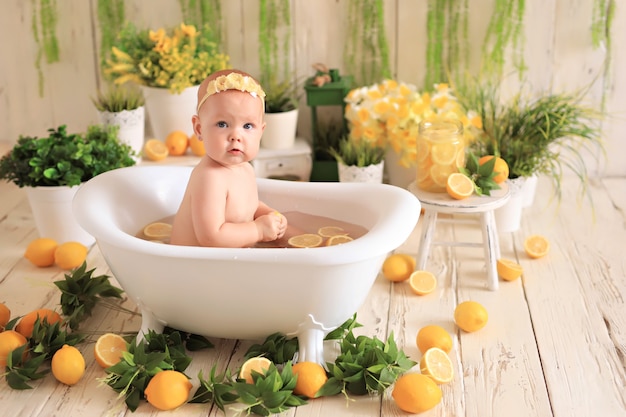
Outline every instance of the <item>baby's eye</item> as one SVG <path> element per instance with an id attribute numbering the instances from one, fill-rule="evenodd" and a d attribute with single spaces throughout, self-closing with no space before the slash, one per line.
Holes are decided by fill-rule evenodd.
<path id="1" fill-rule="evenodd" d="M 253 128 L 255 126 L 251 123 L 245 123 L 243 127 L 248 130 Z"/>
<path id="2" fill-rule="evenodd" d="M 221 128 L 223 128 L 227 127 L 227 123 L 223 121 L 218 121 L 216 125 Z"/>

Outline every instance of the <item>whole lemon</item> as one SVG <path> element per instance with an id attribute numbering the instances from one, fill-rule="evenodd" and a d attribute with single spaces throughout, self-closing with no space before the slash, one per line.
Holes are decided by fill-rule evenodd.
<path id="1" fill-rule="evenodd" d="M 392 254 L 385 259 L 382 268 L 382 272 L 385 278 L 393 282 L 400 282 L 408 279 L 415 268 L 416 263 L 415 258 L 407 254 Z"/>
<path id="2" fill-rule="evenodd" d="M 421 328 L 417 334 L 416 341 L 417 346 L 422 353 L 425 353 L 429 348 L 436 347 L 441 349 L 448 353 L 452 350 L 453 343 L 451 336 L 443 327 L 436 325 L 428 325 Z"/>
<path id="3" fill-rule="evenodd" d="M 85 371 L 85 361 L 83 356 L 79 350 L 73 346 L 65 345 L 53 355 L 51 363 L 51 369 L 52 373 L 57 380 L 67 385 L 74 385 L 81 379 Z"/>
<path id="4" fill-rule="evenodd" d="M 23 256 L 36 266 L 41 267 L 48 267 L 54 265 L 54 254 L 58 244 L 54 239 L 46 238 L 38 238 L 29 243 Z"/>
<path id="5" fill-rule="evenodd" d="M 86 246 L 78 242 L 65 242 L 58 246 L 54 254 L 55 264 L 59 267 L 66 270 L 77 268 L 85 261 L 88 250 Z"/>
<path id="6" fill-rule="evenodd" d="M 433 408 L 441 401 L 442 396 L 442 392 L 438 385 L 429 377 L 418 373 L 409 373 L 401 376 L 396 382 L 392 392 L 392 396 L 399 408 L 406 412 L 415 414 L 423 412 Z"/>
<path id="7" fill-rule="evenodd" d="M 173 370 L 165 370 L 159 372 L 151 378 L 145 390 L 145 395 L 148 402 L 156 408 L 163 411 L 175 409 L 187 401 L 192 385 L 188 378 L 181 372 Z"/>
<path id="8" fill-rule="evenodd" d="M 309 398 L 315 398 L 315 395 L 328 379 L 326 372 L 322 366 L 314 362 L 300 362 L 293 365 L 292 371 L 298 378 L 293 392 L 298 395 L 303 395 Z"/>
<path id="9" fill-rule="evenodd" d="M 465 301 L 456 306 L 454 313 L 454 320 L 458 327 L 467 332 L 473 332 L 482 329 L 486 324 L 488 320 L 488 313 L 484 306 L 477 302 L 473 301 Z"/>
<path id="10" fill-rule="evenodd" d="M 21 334 L 13 330 L 7 330 L 0 333 L 0 368 L 4 373 L 4 368 L 6 365 L 8 356 L 11 352 L 17 348 L 22 346 L 27 343 L 27 339 Z"/>

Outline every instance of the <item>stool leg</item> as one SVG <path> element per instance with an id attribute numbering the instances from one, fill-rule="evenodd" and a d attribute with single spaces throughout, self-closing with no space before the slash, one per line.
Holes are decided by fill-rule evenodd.
<path id="1" fill-rule="evenodd" d="M 435 211 L 425 210 L 421 233 L 418 253 L 417 266 L 418 270 L 425 270 L 430 250 L 436 222 L 437 214 Z"/>
<path id="2" fill-rule="evenodd" d="M 483 242 L 487 264 L 488 289 L 494 291 L 498 289 L 498 281 L 497 268 L 496 264 L 499 250 L 498 236 L 497 235 L 493 210 L 484 212 L 480 215 L 483 238 Z"/>

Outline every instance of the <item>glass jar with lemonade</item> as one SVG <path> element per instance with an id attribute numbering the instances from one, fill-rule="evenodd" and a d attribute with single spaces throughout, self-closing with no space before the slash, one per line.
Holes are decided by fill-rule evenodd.
<path id="1" fill-rule="evenodd" d="M 463 126 L 460 121 L 452 119 L 427 119 L 420 122 L 417 143 L 417 167 L 416 186 L 423 190 L 433 192 L 446 192 L 446 184 L 448 176 L 453 173 L 458 172 L 458 168 L 465 166 L 465 144 L 463 136 Z"/>

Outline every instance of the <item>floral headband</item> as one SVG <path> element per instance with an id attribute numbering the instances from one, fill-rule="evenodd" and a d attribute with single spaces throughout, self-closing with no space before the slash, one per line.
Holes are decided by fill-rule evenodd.
<path id="1" fill-rule="evenodd" d="M 254 97 L 259 97 L 264 107 L 264 103 L 265 93 L 261 87 L 252 77 L 240 74 L 241 73 L 232 72 L 227 75 L 221 75 L 210 81 L 207 85 L 206 93 L 200 101 L 197 107 L 197 113 L 204 102 L 212 95 L 223 91 L 232 90 L 237 90 L 250 93 Z"/>

